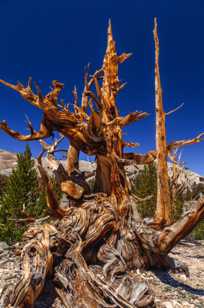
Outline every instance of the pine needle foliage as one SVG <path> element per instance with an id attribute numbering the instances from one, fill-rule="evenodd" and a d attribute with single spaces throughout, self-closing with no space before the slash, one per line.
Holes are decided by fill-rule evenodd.
<path id="1" fill-rule="evenodd" d="M 140 198 L 145 198 L 151 196 L 152 196 L 149 200 L 138 202 L 138 206 L 137 208 L 139 213 L 143 218 L 146 217 L 153 217 L 155 210 L 156 206 L 157 184 L 156 167 L 155 163 L 152 163 L 144 166 L 144 169 L 140 170 L 138 175 L 137 175 L 133 181 L 133 193 Z"/>
<path id="2" fill-rule="evenodd" d="M 0 198 L 1 196 L 2 195 L 6 185 L 8 179 L 9 178 L 5 175 L 0 174 Z"/>
<path id="3" fill-rule="evenodd" d="M 138 174 L 135 178 L 132 183 L 132 192 L 140 198 L 145 198 L 152 195 L 152 198 L 141 202 L 139 200 L 137 204 L 137 209 L 142 218 L 148 217 L 152 218 L 154 216 L 156 205 L 157 183 L 157 179 L 156 174 L 157 170 L 156 163 L 152 163 L 152 164 L 144 166 L 143 170 L 140 170 Z M 171 194 L 172 210 L 173 221 L 176 221 L 182 216 L 184 207 L 184 203 L 199 198 L 201 194 L 204 194 L 204 184 L 195 184 L 192 188 L 192 190 L 186 189 L 185 193 L 181 192 L 176 193 L 173 198 L 173 193 L 174 192 L 170 191 Z M 199 222 L 199 223 L 191 233 L 191 237 L 195 239 L 200 240 L 204 239 L 204 219 Z M 171 178 L 169 182 L 171 188 Z"/>
<path id="4" fill-rule="evenodd" d="M 0 240 L 4 240 L 10 243 L 19 240 L 26 228 L 26 223 L 20 223 L 17 221 L 31 217 L 40 217 L 45 215 L 46 209 L 46 204 L 44 194 L 40 189 L 37 172 L 34 166 L 34 159 L 32 159 L 32 155 L 29 146 L 27 145 L 24 152 L 17 155 L 17 165 L 8 179 L 3 193 L 0 199 Z"/>
<path id="5" fill-rule="evenodd" d="M 144 199 L 151 196 L 151 198 L 141 202 L 138 202 L 138 207 L 137 207 L 140 214 L 143 218 L 146 217 L 153 217 L 155 212 L 156 207 L 157 193 L 157 167 L 155 162 L 152 163 L 148 165 L 145 165 L 143 169 L 139 171 L 139 173 L 136 177 L 133 182 L 133 193 L 135 194 L 139 197 Z M 177 193 L 173 199 L 172 198 L 173 194 L 170 190 L 171 196 L 171 201 L 173 205 L 172 212 L 173 219 L 174 221 L 178 220 L 181 216 L 183 212 L 183 210 L 184 198 L 182 194 Z M 169 182 L 170 188 L 171 186 L 170 180 Z"/>

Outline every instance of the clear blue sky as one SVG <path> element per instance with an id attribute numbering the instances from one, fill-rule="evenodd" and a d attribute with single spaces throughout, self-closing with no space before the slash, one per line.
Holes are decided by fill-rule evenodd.
<path id="1" fill-rule="evenodd" d="M 106 0 L 102 1 L 78 0 L 73 1 L 63 0 L 58 1 L 48 0 L 0 0 L 0 77 L 11 82 L 21 81 L 25 82 L 28 76 L 33 76 L 40 84 L 44 92 L 48 91 L 51 80 L 57 79 L 65 83 L 64 99 L 70 100 L 72 87 L 76 84 L 81 90 L 83 69 L 87 63 L 91 62 L 93 71 L 101 65 L 106 43 L 106 31 L 108 19 L 112 18 L 113 30 L 119 52 L 133 52 L 133 57 L 121 66 L 120 76 L 122 80 L 127 81 L 128 85 L 118 98 L 120 109 L 123 114 L 136 110 L 143 110 L 152 113 L 149 117 L 127 128 L 125 139 L 140 142 L 141 146 L 138 151 L 145 152 L 155 147 L 154 142 L 154 48 L 152 32 L 154 15 L 158 17 L 161 53 L 160 62 L 165 107 L 167 111 L 184 102 L 184 108 L 168 118 L 167 128 L 169 141 L 194 136 L 198 133 L 204 131 L 204 0 L 185 1 L 181 0 L 125 0 Z M 6 119 L 11 127 L 25 133 L 25 114 L 29 115 L 37 130 L 41 117 L 41 113 L 10 90 L 0 86 L 0 119 Z M 204 175 L 204 143 L 183 148 L 183 159 L 189 168 Z M 0 148 L 12 151 L 20 151 L 24 149 L 25 144 L 10 137 L 0 132 Z M 39 143 L 30 143 L 35 156 L 40 150 Z"/>

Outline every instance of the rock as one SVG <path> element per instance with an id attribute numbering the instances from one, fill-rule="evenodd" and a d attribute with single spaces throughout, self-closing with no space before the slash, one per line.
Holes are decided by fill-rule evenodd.
<path id="1" fill-rule="evenodd" d="M 5 250 L 9 249 L 9 245 L 5 242 L 1 241 L 0 244 L 0 252 Z"/>
<path id="2" fill-rule="evenodd" d="M 182 308 L 183 306 L 179 303 L 177 301 L 173 300 L 174 301 L 169 302 L 171 301 L 167 302 L 163 302 L 162 307 L 163 308 Z"/>

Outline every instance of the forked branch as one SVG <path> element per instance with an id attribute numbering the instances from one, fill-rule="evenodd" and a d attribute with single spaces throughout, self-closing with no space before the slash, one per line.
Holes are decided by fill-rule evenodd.
<path id="1" fill-rule="evenodd" d="M 40 125 L 40 130 L 38 131 L 31 130 L 31 134 L 27 135 L 24 135 L 20 133 L 9 128 L 7 122 L 5 121 L 0 122 L 0 129 L 1 129 L 5 132 L 12 137 L 21 141 L 28 141 L 37 140 L 49 137 L 52 135 L 52 128 L 49 124 L 49 121 L 46 120 L 44 116 L 43 119 Z"/>

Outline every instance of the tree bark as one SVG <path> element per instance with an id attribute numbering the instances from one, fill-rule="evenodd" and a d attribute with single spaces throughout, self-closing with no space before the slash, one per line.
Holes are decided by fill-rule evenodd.
<path id="1" fill-rule="evenodd" d="M 108 195 L 110 195 L 112 190 L 111 185 L 111 168 L 112 166 L 110 160 L 105 156 L 101 155 L 97 155 L 96 162 L 97 166 L 96 171 L 96 175 L 94 191 L 96 192 L 100 192 L 105 193 Z"/>
<path id="2" fill-rule="evenodd" d="M 157 23 L 155 18 L 154 36 L 155 42 L 155 96 L 156 118 L 156 140 L 157 162 L 157 199 L 155 217 L 155 224 L 161 225 L 170 224 L 172 221 L 172 209 L 170 196 L 169 183 L 168 171 L 167 158 L 167 152 L 166 129 L 166 115 L 163 108 L 163 104 L 162 89 L 160 77 L 159 66 L 159 43 L 157 31 Z"/>
<path id="3" fill-rule="evenodd" d="M 70 145 L 67 153 L 67 172 L 69 176 L 70 176 L 75 169 L 79 170 L 79 150 L 77 150 L 74 146 Z"/>

